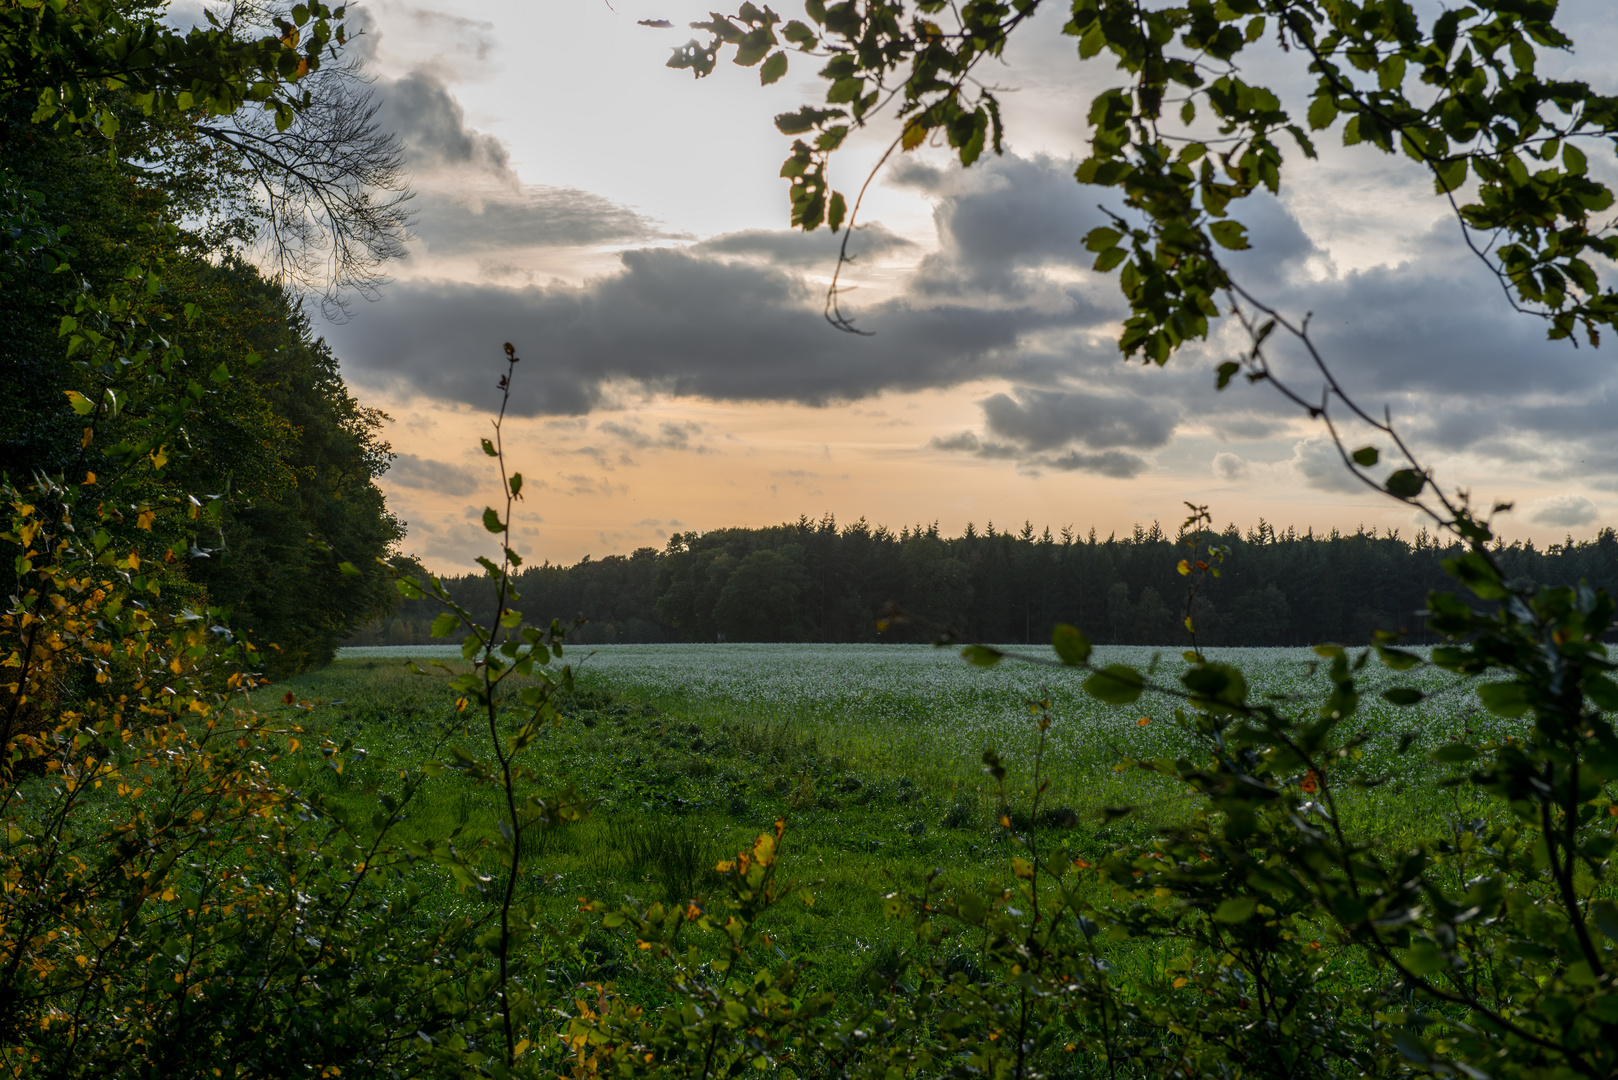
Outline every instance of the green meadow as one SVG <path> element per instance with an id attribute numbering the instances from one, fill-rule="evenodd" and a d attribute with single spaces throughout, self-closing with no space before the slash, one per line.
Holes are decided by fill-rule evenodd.
<path id="1" fill-rule="evenodd" d="M 582 822 L 533 835 L 524 883 L 559 926 L 583 918 L 582 978 L 614 978 L 634 945 L 577 913 L 583 898 L 605 905 L 682 901 L 705 894 L 713 864 L 741 849 L 779 817 L 786 820 L 783 872 L 813 893 L 813 904 L 783 904 L 772 913 L 771 938 L 785 957 L 811 964 L 820 983 L 841 993 L 896 974 L 910 945 L 907 927 L 884 918 L 883 894 L 917 887 L 932 872 L 964 885 L 1007 881 L 1018 830 L 1088 861 L 1140 843 L 1191 809 L 1182 789 L 1130 764 L 1137 759 L 1204 754 L 1176 716 L 1173 700 L 1149 694 L 1130 707 L 1105 707 L 1082 693 L 1071 673 L 1030 663 L 974 668 L 949 651 L 922 646 L 726 645 L 601 646 L 567 651 L 580 685 L 538 747 L 533 764 L 554 789 L 574 785 L 591 803 Z M 405 659 L 459 666 L 458 649 L 419 647 L 348 649 L 335 664 L 255 694 L 255 706 L 274 701 L 310 733 L 347 745 L 343 770 L 319 772 L 319 788 L 366 818 L 399 778 L 461 748 L 485 754 L 488 737 L 459 714 L 441 676 L 411 674 Z M 1339 763 L 1339 776 L 1382 781 L 1367 791 L 1343 793 L 1348 830 L 1393 849 L 1446 820 L 1471 820 L 1485 811 L 1433 781 L 1429 752 L 1454 735 L 1502 733 L 1507 722 L 1481 713 L 1436 670 L 1419 676 L 1428 697 L 1418 708 L 1392 709 L 1374 695 L 1384 670 L 1366 667 L 1361 708 L 1350 725 L 1369 734 L 1360 758 Z M 494 835 L 499 792 L 448 769 L 429 781 L 407 811 L 403 837 L 436 837 L 459 828 L 462 848 Z M 1229 649 L 1211 658 L 1239 664 L 1257 692 L 1309 708 L 1325 698 L 1325 678 L 1308 649 Z M 1183 663 L 1176 652 L 1120 647 L 1098 650 L 1100 660 L 1156 667 L 1157 681 L 1172 685 Z M 1003 790 L 984 773 L 982 754 L 998 752 L 1010 772 Z M 446 874 L 430 883 L 446 909 L 465 902 Z M 1046 708 L 1053 723 L 1042 741 L 1036 721 Z M 1136 951 L 1131 962 L 1153 964 L 1153 953 Z M 1417 738 L 1401 755 L 1398 741 L 1408 731 Z M 288 692 L 300 702 L 290 710 L 279 701 Z M 1035 771 L 1047 783 L 1036 803 Z"/>

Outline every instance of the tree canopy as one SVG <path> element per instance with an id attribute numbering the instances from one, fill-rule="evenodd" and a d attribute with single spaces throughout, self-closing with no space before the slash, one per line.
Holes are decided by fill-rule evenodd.
<path id="1" fill-rule="evenodd" d="M 299 296 L 242 258 L 257 227 L 257 179 L 235 148 L 211 141 L 205 130 L 225 130 L 244 109 L 266 110 L 273 127 L 293 134 L 323 103 L 309 91 L 341 33 L 340 14 L 318 4 L 292 12 L 275 34 L 259 38 L 219 24 L 179 34 L 142 4 L 8 4 L 0 44 L 0 206 L 7 226 L 0 234 L 0 471 L 19 487 L 45 476 L 104 493 L 108 535 L 129 542 L 140 532 L 163 538 L 167 551 L 158 575 L 177 601 L 206 602 L 230 612 L 232 625 L 263 646 L 272 671 L 290 671 L 331 659 L 337 640 L 394 602 L 377 559 L 389 556 L 403 533 L 374 484 L 391 455 L 379 432 L 385 418 L 349 396 L 330 351 L 315 337 Z M 367 568 L 356 581 L 338 574 L 339 561 Z M 16 569 L 0 570 L 14 590 Z"/>

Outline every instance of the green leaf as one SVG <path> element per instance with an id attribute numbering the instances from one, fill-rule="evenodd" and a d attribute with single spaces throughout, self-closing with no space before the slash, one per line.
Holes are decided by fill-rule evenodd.
<path id="1" fill-rule="evenodd" d="M 1442 970 L 1446 963 L 1443 953 L 1435 943 L 1423 940 L 1415 942 L 1406 955 L 1405 964 L 1414 973 L 1423 977 L 1435 974 Z"/>
<path id="2" fill-rule="evenodd" d="M 446 637 L 459 626 L 459 619 L 454 613 L 444 612 L 435 617 L 431 625 L 430 631 L 431 637 Z"/>
<path id="3" fill-rule="evenodd" d="M 65 392 L 73 412 L 79 415 L 87 415 L 94 410 L 94 403 L 77 391 L 69 390 Z"/>
<path id="4" fill-rule="evenodd" d="M 1065 665 L 1075 666 L 1084 664 L 1090 657 L 1092 650 L 1092 643 L 1082 632 L 1067 624 L 1057 624 L 1054 629 L 1052 643 L 1057 655 Z"/>
<path id="5" fill-rule="evenodd" d="M 1419 666 L 1422 662 L 1422 658 L 1417 654 L 1402 650 L 1381 646 L 1377 646 L 1378 655 L 1384 665 L 1395 671 L 1404 671 Z"/>
<path id="6" fill-rule="evenodd" d="M 1246 226 L 1239 222 L 1227 220 L 1213 222 L 1209 227 L 1209 231 L 1213 238 L 1220 246 L 1230 250 L 1247 250 L 1250 246 L 1246 238 Z"/>
<path id="7" fill-rule="evenodd" d="M 1094 262 L 1093 267 L 1097 272 L 1107 272 L 1114 268 L 1128 258 L 1128 250 L 1119 247 L 1103 251 Z"/>
<path id="8" fill-rule="evenodd" d="M 1223 390 L 1228 386 L 1234 376 L 1240 371 L 1241 365 L 1235 361 L 1227 361 L 1220 364 L 1217 369 L 1216 390 Z"/>
<path id="9" fill-rule="evenodd" d="M 483 527 L 489 532 L 498 534 L 505 531 L 506 526 L 502 523 L 498 513 L 492 508 L 486 508 L 482 516 Z"/>
<path id="10" fill-rule="evenodd" d="M 1385 489 L 1396 498 L 1405 499 L 1412 499 L 1420 494 L 1426 483 L 1425 475 L 1416 469 L 1400 469 L 1391 474 L 1385 482 Z"/>
<path id="11" fill-rule="evenodd" d="M 1248 688 L 1242 672 L 1233 666 L 1215 663 L 1205 663 L 1187 670 L 1181 677 L 1182 684 L 1194 695 L 1206 701 L 1239 706 L 1246 700 Z"/>
<path id="12" fill-rule="evenodd" d="M 1481 684 L 1477 689 L 1478 697 L 1490 712 L 1503 717 L 1511 718 L 1520 717 L 1528 711 L 1527 687 L 1520 683 L 1512 681 Z"/>
<path id="13" fill-rule="evenodd" d="M 1618 712 L 1618 685 L 1608 678 L 1597 673 L 1586 677 L 1584 689 L 1586 694 L 1597 707 L 1607 712 Z"/>
<path id="14" fill-rule="evenodd" d="M 1134 668 L 1119 664 L 1113 664 L 1089 676 L 1082 684 L 1085 691 L 1093 697 L 1107 704 L 1120 705 L 1130 704 L 1140 697 L 1144 687 L 1143 676 Z"/>
<path id="15" fill-rule="evenodd" d="M 1435 182 L 1436 193 L 1443 194 L 1454 191 L 1465 182 L 1468 170 L 1468 159 L 1462 155 L 1434 164 Z"/>
<path id="16" fill-rule="evenodd" d="M 1249 920 L 1255 912 L 1259 901 L 1257 897 L 1251 896 L 1229 897 L 1220 903 L 1214 913 L 1214 918 L 1219 921 L 1229 923 L 1239 923 Z"/>
<path id="17" fill-rule="evenodd" d="M 1597 900 L 1591 906 L 1591 914 L 1592 920 L 1600 931 L 1614 943 L 1618 945 L 1618 905 L 1610 900 Z"/>
<path id="18" fill-rule="evenodd" d="M 481 446 L 486 455 L 493 457 L 498 456 L 499 452 L 491 441 L 485 438 L 481 440 Z"/>
<path id="19" fill-rule="evenodd" d="M 1338 115 L 1338 108 L 1332 97 L 1328 94 L 1320 94 L 1311 102 L 1307 115 L 1307 119 L 1311 129 L 1320 130 L 1327 128 L 1334 122 Z"/>
<path id="20" fill-rule="evenodd" d="M 786 74 L 788 67 L 788 59 L 784 51 L 777 51 L 769 56 L 760 68 L 760 81 L 762 85 L 770 85 L 777 81 Z"/>
<path id="21" fill-rule="evenodd" d="M 1425 696 L 1422 692 L 1408 687 L 1394 687 L 1383 691 L 1381 696 L 1393 705 L 1404 707 L 1414 705 L 1423 700 Z"/>
<path id="22" fill-rule="evenodd" d="M 831 231 L 836 232 L 840 229 L 846 216 L 846 203 L 843 195 L 839 192 L 833 192 L 829 201 L 827 216 L 827 224 Z"/>
<path id="23" fill-rule="evenodd" d="M 1097 227 L 1085 235 L 1084 246 L 1090 251 L 1100 253 L 1117 247 L 1122 237 L 1121 233 L 1114 229 L 1106 227 Z"/>
<path id="24" fill-rule="evenodd" d="M 338 564 L 338 568 L 341 574 L 346 577 L 355 577 L 362 576 L 362 572 L 350 562 L 344 561 Z"/>
<path id="25" fill-rule="evenodd" d="M 980 645 L 969 645 L 963 649 L 960 655 L 972 665 L 984 667 L 991 667 L 999 663 L 1003 656 L 999 651 L 989 647 Z"/>
<path id="26" fill-rule="evenodd" d="M 1364 467 L 1371 467 L 1376 465 L 1379 459 L 1379 453 L 1376 447 L 1367 446 L 1353 452 L 1352 459 L 1357 465 Z"/>

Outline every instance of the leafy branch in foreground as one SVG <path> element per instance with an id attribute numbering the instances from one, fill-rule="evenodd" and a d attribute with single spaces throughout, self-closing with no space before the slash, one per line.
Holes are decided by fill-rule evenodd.
<path id="1" fill-rule="evenodd" d="M 485 508 L 482 517 L 483 529 L 500 539 L 500 562 L 482 556 L 478 560 L 494 587 L 495 609 L 487 625 L 454 600 L 435 576 L 423 582 L 406 575 L 398 579 L 399 592 L 408 598 L 434 597 L 447 608 L 433 623 L 433 636 L 443 637 L 463 629 L 462 657 L 472 663 L 469 671 L 457 672 L 442 663 L 460 711 L 471 710 L 485 722 L 492 762 L 457 747 L 451 759 L 431 767 L 433 772 L 450 769 L 475 782 L 496 784 L 504 807 L 494 848 L 501 865 L 501 877 L 494 885 L 495 921 L 484 941 L 494 951 L 497 969 L 488 988 L 500 1012 L 505 1068 L 513 1069 L 526 1048 L 539 1038 L 542 992 L 526 956 L 520 966 L 530 977 L 517 977 L 519 955 L 542 921 L 534 894 L 518 898 L 526 836 L 579 819 L 588 807 L 573 787 L 554 793 L 524 794 L 523 787 L 546 779 L 519 760 L 546 728 L 561 722 L 555 702 L 574 687 L 572 666 L 551 667 L 563 657 L 565 629 L 554 619 L 548 628 L 529 627 L 513 604 L 520 599 L 512 578 L 523 561 L 508 540 L 516 503 L 522 498 L 523 476 L 507 468 L 503 445 L 503 424 L 519 357 L 510 343 L 504 346 L 508 368 L 499 381 L 502 405 L 493 421 L 493 438 L 481 440 L 481 449 L 499 465 L 504 508 Z M 467 880 L 487 882 L 487 876 L 448 844 L 421 843 L 420 853 L 448 860 Z M 515 694 L 522 718 L 513 726 L 505 684 L 514 677 L 528 684 Z M 411 671 L 427 674 L 410 661 Z"/>
<path id="2" fill-rule="evenodd" d="M 1612 190 L 1590 171 L 1585 149 L 1618 132 L 1618 100 L 1576 79 L 1545 78 L 1536 71 L 1541 51 L 1571 49 L 1555 5 L 1486 0 L 1428 18 L 1408 0 L 1375 0 L 1359 5 L 1292 0 L 1145 5 L 1129 0 L 1074 0 L 1063 33 L 1077 39 L 1081 62 L 1107 54 L 1132 83 L 1097 94 L 1088 113 L 1090 152 L 1075 173 L 1080 182 L 1119 191 L 1144 241 L 1124 249 L 1105 228 L 1090 235 L 1099 271 L 1117 270 L 1133 311 L 1120 346 L 1160 364 L 1185 342 L 1205 337 L 1228 279 L 1212 252 L 1247 247 L 1246 228 L 1231 212 L 1257 190 L 1279 193 L 1283 180 L 1283 141 L 1314 158 L 1318 132 L 1337 131 L 1344 143 L 1404 154 L 1426 167 L 1473 250 L 1500 280 L 1512 305 L 1547 319 L 1553 339 L 1582 327 L 1593 344 L 1618 313 L 1618 294 L 1602 286 L 1596 264 L 1618 256 L 1618 240 L 1594 216 L 1613 206 Z M 979 0 L 955 6 L 939 0 L 871 0 L 830 5 L 810 0 L 806 21 L 781 22 L 773 10 L 746 4 L 734 15 L 692 25 L 709 36 L 677 50 L 669 65 L 706 76 L 727 46 L 741 65 L 761 64 L 767 82 L 785 73 L 788 49 L 823 58 L 824 101 L 775 118 L 779 131 L 796 139 L 781 174 L 792 179 L 793 224 L 804 228 L 853 226 L 829 180 L 830 158 L 852 132 L 888 112 L 899 131 L 887 154 L 915 149 L 940 134 L 966 166 L 1001 144 L 1002 128 L 996 92 L 973 77 L 981 59 L 1001 56 L 1010 38 L 1041 8 L 1041 0 Z M 1276 90 L 1247 81 L 1240 60 L 1273 33 L 1278 48 L 1305 66 L 1314 80 L 1305 100 L 1290 106 Z"/>

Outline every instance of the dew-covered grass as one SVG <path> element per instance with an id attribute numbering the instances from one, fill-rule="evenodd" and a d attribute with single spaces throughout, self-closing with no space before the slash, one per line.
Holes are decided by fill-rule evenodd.
<path id="1" fill-rule="evenodd" d="M 850 767 L 926 775 L 948 783 L 979 775 L 981 752 L 994 747 L 1014 773 L 1029 773 L 1037 735 L 1029 703 L 1047 701 L 1053 718 L 1044 763 L 1055 797 L 1092 802 L 1100 791 L 1113 792 L 1112 767 L 1125 759 L 1182 756 L 1196 745 L 1175 717 L 1177 699 L 1150 691 L 1132 706 L 1104 706 L 1081 691 L 1082 672 L 1008 660 L 989 670 L 965 664 L 953 649 L 900 645 L 700 644 L 591 646 L 566 656 L 587 686 L 604 687 L 670 711 L 746 717 L 812 736 Z M 1370 735 L 1357 769 L 1388 776 L 1395 792 L 1423 779 L 1428 767 L 1425 751 L 1463 730 L 1501 734 L 1509 723 L 1481 712 L 1466 686 L 1438 670 L 1395 674 L 1372 660 L 1360 673 L 1361 704 L 1344 728 Z M 1295 648 L 1208 649 L 1208 658 L 1241 668 L 1254 694 L 1290 711 L 1311 712 L 1330 690 L 1325 663 L 1310 650 Z M 1096 648 L 1097 663 L 1126 663 L 1151 673 L 1153 682 L 1173 688 L 1185 664 L 1178 651 L 1106 646 Z M 344 649 L 345 659 L 458 658 L 456 647 L 415 646 Z M 1379 691 L 1393 685 L 1414 686 L 1430 695 L 1418 706 L 1398 708 L 1380 700 Z M 1020 655 L 1052 659 L 1050 648 L 1006 646 Z M 1396 754 L 1399 738 L 1408 730 L 1417 738 L 1403 755 Z"/>
<path id="2" fill-rule="evenodd" d="M 783 912 L 774 934 L 788 951 L 816 962 L 829 986 L 857 986 L 862 964 L 904 934 L 882 916 L 880 895 L 939 869 L 963 884 L 1003 879 L 1011 846 L 997 819 L 1004 811 L 1028 820 L 1038 732 L 1030 701 L 1047 701 L 1052 721 L 1041 769 L 1050 782 L 1037 820 L 1075 849 L 1098 855 L 1145 838 L 1192 807 L 1184 792 L 1152 773 L 1120 766 L 1132 758 L 1195 757 L 1202 752 L 1166 694 L 1149 694 L 1127 708 L 1102 705 L 1082 693 L 1078 671 L 1009 661 L 988 670 L 967 665 L 952 651 L 920 646 L 707 644 L 598 646 L 567 651 L 582 691 L 535 749 L 534 763 L 550 786 L 575 785 L 598 802 L 586 821 L 549 836 L 533 850 L 528 886 L 563 918 L 581 897 L 651 901 L 702 888 L 704 869 L 782 815 L 789 821 L 784 865 L 794 877 L 817 882 L 817 905 Z M 443 680 L 408 674 L 405 658 L 460 664 L 458 648 L 417 646 L 345 650 L 336 664 L 260 694 L 275 703 L 289 689 L 310 706 L 299 719 L 306 727 L 365 749 L 340 776 L 326 777 L 326 792 L 365 810 L 401 771 L 421 766 L 437 731 L 477 752 L 488 738 L 458 716 Z M 1468 692 L 1435 671 L 1396 676 L 1371 661 L 1361 673 L 1362 705 L 1346 727 L 1369 734 L 1361 760 L 1338 763 L 1337 775 L 1387 778 L 1373 792 L 1344 794 L 1346 824 L 1366 838 L 1397 848 L 1447 815 L 1473 815 L 1435 780 L 1426 750 L 1466 728 L 1489 730 L 1505 722 L 1480 714 Z M 1243 669 L 1255 695 L 1270 695 L 1284 708 L 1313 711 L 1328 691 L 1325 665 L 1306 649 L 1227 649 L 1210 656 Z M 429 783 L 404 826 L 404 835 L 489 834 L 494 829 L 495 792 L 449 772 Z M 1173 687 L 1184 664 L 1177 651 L 1102 646 L 1096 659 L 1151 670 L 1155 682 Z M 1418 707 L 1399 709 L 1377 697 L 1396 680 L 1430 694 Z M 995 748 L 1009 769 L 1006 803 L 980 763 L 985 749 Z M 1107 823 L 1102 809 L 1122 806 L 1135 812 Z M 1405 730 L 1418 737 L 1404 755 L 1394 752 Z"/>

